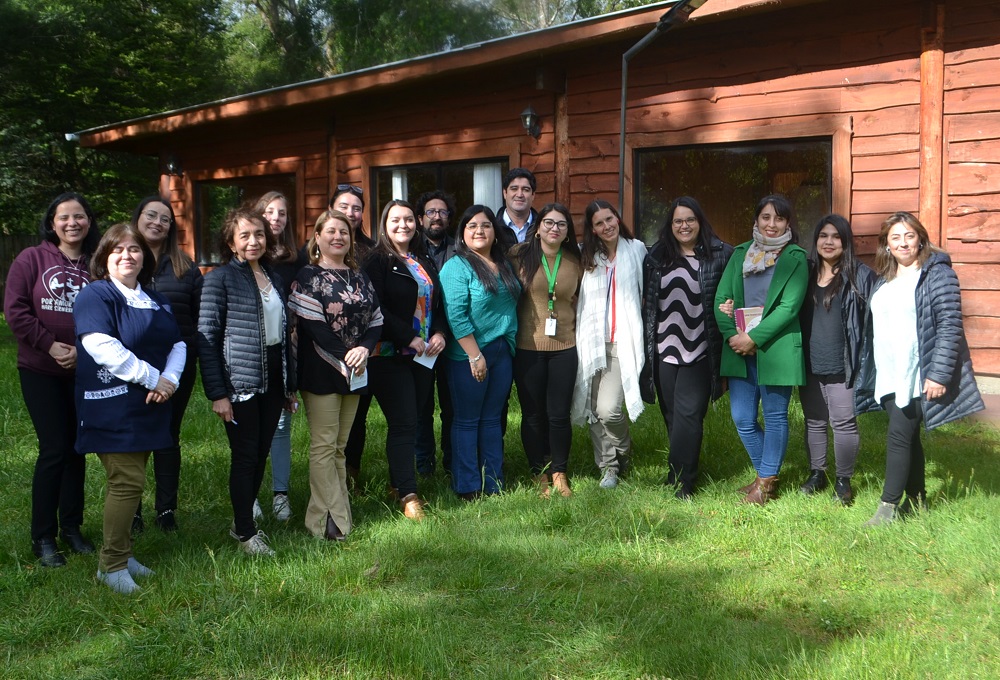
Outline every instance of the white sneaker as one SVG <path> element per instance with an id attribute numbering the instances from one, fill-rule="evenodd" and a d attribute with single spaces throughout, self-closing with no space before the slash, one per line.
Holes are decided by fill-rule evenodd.
<path id="1" fill-rule="evenodd" d="M 260 505 L 259 500 L 255 499 L 254 501 L 252 513 L 253 513 L 253 518 L 255 522 L 263 519 L 263 514 L 262 509 Z"/>
<path id="2" fill-rule="evenodd" d="M 253 555 L 274 556 L 275 552 L 271 549 L 267 543 L 267 537 L 262 530 L 249 539 L 245 541 L 240 541 L 241 547 L 246 554 Z"/>
<path id="3" fill-rule="evenodd" d="M 278 493 L 274 495 L 273 504 L 273 512 L 275 519 L 286 523 L 291 518 L 292 514 L 288 495 L 283 493 Z"/>
<path id="4" fill-rule="evenodd" d="M 97 580 L 109 586 L 116 593 L 126 595 L 138 593 L 141 589 L 135 582 L 127 569 L 123 569 L 112 572 L 107 572 L 97 571 Z"/>
<path id="5" fill-rule="evenodd" d="M 618 478 L 617 471 L 613 468 L 609 467 L 604 470 L 602 478 L 600 482 L 600 488 L 607 489 L 612 489 L 617 487 L 618 483 Z"/>

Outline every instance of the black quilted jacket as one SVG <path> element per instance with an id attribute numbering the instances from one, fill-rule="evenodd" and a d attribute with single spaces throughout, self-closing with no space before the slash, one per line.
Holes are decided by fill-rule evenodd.
<path id="1" fill-rule="evenodd" d="M 714 300 L 720 280 L 733 251 L 733 247 L 716 238 L 712 242 L 710 252 L 706 253 L 701 244 L 696 247 L 695 252 L 700 264 L 698 275 L 708 347 L 708 357 L 713 378 L 712 399 L 718 399 L 723 393 L 723 385 L 720 375 L 720 362 L 723 340 L 714 316 Z M 645 259 L 643 267 L 644 285 L 644 296 L 642 309 L 645 358 L 644 366 L 640 375 L 640 388 L 644 402 L 655 403 L 655 378 L 654 374 L 655 360 L 657 301 L 662 276 L 666 273 L 669 264 L 663 261 L 664 256 L 662 244 L 657 243 L 651 250 Z"/>
<path id="2" fill-rule="evenodd" d="M 162 255 L 158 262 L 154 278 L 146 288 L 157 291 L 167 298 L 180 330 L 181 336 L 190 348 L 194 348 L 199 314 L 199 307 L 203 284 L 203 277 L 198 267 L 192 264 L 181 279 L 177 279 L 169 257 Z"/>
<path id="3" fill-rule="evenodd" d="M 959 281 L 947 254 L 937 251 L 932 254 L 921 270 L 915 294 L 918 330 L 918 350 L 921 381 L 928 378 L 947 387 L 942 399 L 929 400 L 921 394 L 921 401 L 925 426 L 929 430 L 984 409 L 984 405 L 975 382 L 970 354 L 963 327 Z M 858 413 L 875 410 L 881 407 L 875 400 L 875 370 L 871 313 L 869 309 L 859 375 L 855 391 L 855 405 Z M 872 296 L 885 281 L 880 279 L 873 290 Z"/>
<path id="4" fill-rule="evenodd" d="M 264 344 L 263 323 L 263 307 L 253 274 L 247 263 L 233 259 L 229 263 L 216 268 L 205 276 L 198 325 L 198 346 L 204 390 L 210 401 L 239 394 L 254 394 L 267 392 L 267 352 Z M 285 392 L 294 391 L 294 386 L 289 379 L 288 364 L 288 339 L 286 330 L 282 340 L 282 357 Z M 283 281 L 265 264 L 264 269 L 272 281 L 275 293 L 281 296 L 283 307 L 286 302 Z"/>

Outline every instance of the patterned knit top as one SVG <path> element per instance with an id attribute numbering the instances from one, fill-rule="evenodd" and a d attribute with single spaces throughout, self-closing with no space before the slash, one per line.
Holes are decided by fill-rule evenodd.
<path id="1" fill-rule="evenodd" d="M 696 257 L 683 257 L 681 262 L 665 273 L 661 280 L 657 297 L 656 334 L 657 356 L 666 363 L 681 365 L 693 364 L 704 357 L 708 348 L 698 274 L 700 263 Z"/>

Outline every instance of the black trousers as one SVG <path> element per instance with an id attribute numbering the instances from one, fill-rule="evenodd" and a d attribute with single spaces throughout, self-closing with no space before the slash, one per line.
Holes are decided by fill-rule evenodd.
<path id="1" fill-rule="evenodd" d="M 445 371 L 449 362 L 440 355 L 434 366 L 434 380 L 437 386 L 437 402 L 440 410 L 442 463 L 444 469 L 450 471 L 452 450 L 451 431 L 454 415 L 450 389 Z M 419 429 L 416 446 L 417 470 L 422 474 L 432 474 L 436 467 L 436 447 L 433 424 L 435 403 L 433 395 L 427 400 L 424 410 L 419 417 Z"/>
<path id="2" fill-rule="evenodd" d="M 922 420 L 922 411 L 920 397 L 914 399 L 902 409 L 895 404 L 895 395 L 890 395 L 881 402 L 889 417 L 887 432 L 885 481 L 881 500 L 888 503 L 899 504 L 905 492 L 908 499 L 913 502 L 926 495 L 925 480 L 925 457 L 920 438 L 920 428 Z"/>
<path id="3" fill-rule="evenodd" d="M 703 424 L 711 398 L 712 376 L 709 361 L 704 358 L 696 363 L 687 365 L 670 364 L 657 359 L 656 384 L 660 409 L 666 425 L 669 439 L 669 470 L 668 483 L 680 485 L 682 489 L 690 493 L 694 491 L 697 478 L 700 454 L 703 438 Z"/>
<path id="4" fill-rule="evenodd" d="M 257 533 L 252 514 L 253 504 L 260 490 L 272 441 L 285 400 L 285 393 L 282 375 L 281 344 L 268 348 L 269 388 L 265 393 L 255 395 L 248 400 L 232 404 L 234 423 L 230 422 L 225 426 L 231 449 L 231 460 L 229 486 L 236 532 L 244 542 Z"/>
<path id="5" fill-rule="evenodd" d="M 158 515 L 167 510 L 176 510 L 178 503 L 179 476 L 181 465 L 180 442 L 180 432 L 183 418 L 195 385 L 197 349 L 191 341 L 187 348 L 187 360 L 177 389 L 169 402 L 172 408 L 171 435 L 174 444 L 169 448 L 153 451 L 155 486 L 155 510 Z"/>
<path id="6" fill-rule="evenodd" d="M 415 445 L 417 436 L 419 415 L 425 411 L 427 400 L 432 398 L 433 372 L 425 367 L 417 364 L 410 357 L 375 357 L 369 360 L 369 386 L 386 419 L 387 425 L 386 450 L 391 486 L 397 490 L 400 498 L 417 491 Z"/>
<path id="7" fill-rule="evenodd" d="M 537 351 L 518 349 L 513 359 L 513 373 L 522 412 L 521 431 L 522 442 L 532 474 L 537 475 L 543 472 L 566 472 L 572 439 L 570 411 L 578 363 L 576 347 L 557 351 Z"/>
<path id="8" fill-rule="evenodd" d="M 360 395 L 358 406 L 345 449 L 346 467 L 360 470 L 366 441 L 367 416 L 372 402 L 371 386 L 369 385 L 369 393 Z"/>
<path id="9" fill-rule="evenodd" d="M 76 530 L 82 525 L 84 504 L 85 456 L 75 452 L 77 424 L 74 391 L 74 379 L 51 376 L 20 368 L 19 377 L 24 401 L 38 438 L 39 452 L 35 465 L 32 486 L 31 536 L 33 541 L 48 538 L 54 539 L 60 527 L 65 530 Z"/>

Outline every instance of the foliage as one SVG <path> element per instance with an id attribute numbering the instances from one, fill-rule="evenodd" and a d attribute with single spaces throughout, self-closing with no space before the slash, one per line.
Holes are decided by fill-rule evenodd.
<path id="1" fill-rule="evenodd" d="M 665 487 L 665 432 L 657 409 L 649 407 L 633 427 L 635 468 L 615 491 L 600 490 L 586 428 L 576 429 L 570 463 L 573 498 L 542 500 L 531 490 L 519 437 L 517 401 L 511 402 L 505 466 L 512 491 L 471 505 L 456 499 L 443 475 L 419 481 L 430 517 L 420 524 L 407 521 L 386 497 L 385 426 L 377 407 L 370 414 L 361 490 L 352 500 L 355 530 L 343 546 L 313 539 L 301 525 L 308 493 L 308 433 L 303 412 L 293 419 L 292 521 L 286 526 L 272 520 L 265 476 L 263 526 L 278 554 L 274 559 L 249 559 L 229 537 L 228 450 L 223 430 L 198 386 L 183 425 L 179 533 L 164 535 L 152 526 L 152 463 L 144 496 L 148 528 L 135 542 L 136 557 L 157 571 L 137 598 L 119 597 L 93 579 L 98 557 L 70 555 L 65 569 L 41 570 L 30 553 L 28 512 L 36 443 L 13 370 L 0 371 L 0 548 L 0 676 L 7 678 L 540 678 L 959 679 L 1000 677 L 1000 625 L 996 617 L 1000 580 L 1000 474 L 997 430 L 962 422 L 925 434 L 931 511 L 883 529 L 863 529 L 880 496 L 886 420 L 880 413 L 863 417 L 856 506 L 840 508 L 826 495 L 806 497 L 795 490 L 808 473 L 800 411 L 793 409 L 793 437 L 783 471 L 784 496 L 764 508 L 741 506 L 733 491 L 753 476 L 723 400 L 708 412 L 702 486 L 692 502 L 677 501 Z M 89 455 L 84 532 L 99 543 L 106 473 Z M 0 366 L 14 366 L 15 347 L 8 329 L 0 323 Z"/>

